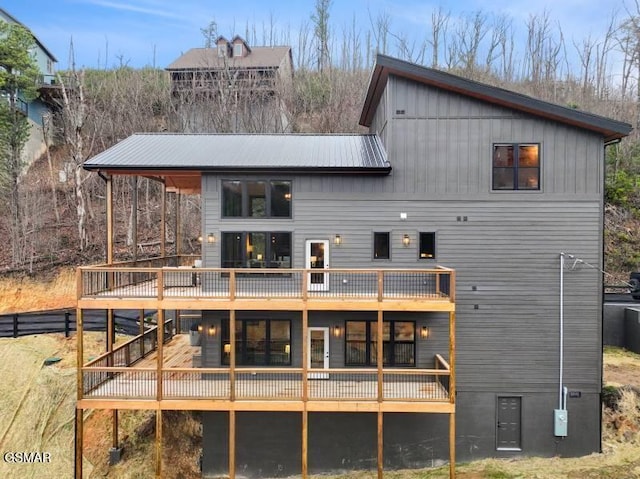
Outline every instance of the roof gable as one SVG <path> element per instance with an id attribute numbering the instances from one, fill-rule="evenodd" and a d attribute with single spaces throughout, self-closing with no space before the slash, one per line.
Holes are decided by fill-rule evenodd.
<path id="1" fill-rule="evenodd" d="M 370 126 L 382 94 L 386 86 L 389 75 L 394 75 L 477 99 L 537 116 L 572 125 L 601 134 L 606 142 L 618 140 L 628 135 L 632 129 L 631 125 L 604 117 L 554 104 L 508 90 L 456 76 L 448 73 L 379 54 L 370 81 L 360 120 L 361 125 Z"/>
<path id="2" fill-rule="evenodd" d="M 57 62 L 56 57 L 52 53 L 38 38 L 29 28 L 10 14 L 4 9 L 0 7 L 0 17 L 4 17 L 7 22 L 11 22 L 19 25 L 25 28 L 33 37 L 35 42 L 40 49 L 50 58 L 52 62 Z"/>

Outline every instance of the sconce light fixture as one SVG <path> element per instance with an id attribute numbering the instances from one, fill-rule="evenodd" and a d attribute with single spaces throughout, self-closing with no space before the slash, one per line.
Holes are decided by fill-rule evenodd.
<path id="1" fill-rule="evenodd" d="M 225 343 L 223 349 L 225 354 L 230 354 L 231 350 L 231 344 L 229 343 Z"/>
<path id="2" fill-rule="evenodd" d="M 211 325 L 208 330 L 209 337 L 210 336 L 215 336 L 216 332 L 216 327 L 213 325 Z"/>
<path id="3" fill-rule="evenodd" d="M 290 353 L 290 344 L 286 344 L 284 350 L 285 354 L 289 355 Z"/>
<path id="4" fill-rule="evenodd" d="M 423 339 L 427 339 L 429 336 L 429 330 L 427 326 L 423 326 L 421 329 L 421 338 Z"/>
<path id="5" fill-rule="evenodd" d="M 207 242 L 211 244 L 214 243 L 215 243 L 216 239 L 214 233 L 209 233 L 207 236 Z"/>
<path id="6" fill-rule="evenodd" d="M 197 328 L 199 333 L 201 333 L 203 331 L 203 327 L 202 324 L 198 324 Z"/>
<path id="7" fill-rule="evenodd" d="M 203 242 L 203 238 L 201 234 L 197 239 L 199 243 L 202 243 Z"/>
<path id="8" fill-rule="evenodd" d="M 340 245 L 342 244 L 342 240 L 341 235 L 337 234 L 336 234 L 334 238 L 334 244 L 336 245 Z"/>
<path id="9" fill-rule="evenodd" d="M 339 325 L 334 325 L 333 329 L 333 333 L 334 337 L 340 337 L 341 331 L 341 329 Z"/>
<path id="10" fill-rule="evenodd" d="M 408 234 L 404 234 L 402 240 L 403 245 L 406 247 L 410 245 L 411 241 L 410 237 Z"/>

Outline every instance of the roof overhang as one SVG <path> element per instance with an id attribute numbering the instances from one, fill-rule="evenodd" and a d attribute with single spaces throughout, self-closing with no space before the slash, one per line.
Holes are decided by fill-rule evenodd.
<path id="1" fill-rule="evenodd" d="M 508 90 L 481 83 L 437 70 L 379 54 L 370 81 L 360 119 L 360 125 L 370 127 L 378 104 L 386 86 L 389 75 L 393 75 L 490 103 L 551 120 L 585 129 L 601 134 L 606 143 L 618 140 L 628 135 L 632 129 L 630 124 L 540 100 Z"/>

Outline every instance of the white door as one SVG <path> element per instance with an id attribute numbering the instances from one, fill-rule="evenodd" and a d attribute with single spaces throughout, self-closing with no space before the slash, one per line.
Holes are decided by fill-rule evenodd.
<path id="1" fill-rule="evenodd" d="M 309 291 L 328 291 L 329 287 L 329 273 L 319 271 L 325 270 L 329 268 L 329 240 L 307 240 L 305 253 L 306 261 L 306 268 L 311 269 L 318 270 L 319 272 L 313 272 L 308 274 L 307 282 Z"/>
<path id="2" fill-rule="evenodd" d="M 328 379 L 329 375 L 328 371 L 329 367 L 329 328 L 323 327 L 310 327 L 308 330 L 308 378 L 313 379 Z"/>

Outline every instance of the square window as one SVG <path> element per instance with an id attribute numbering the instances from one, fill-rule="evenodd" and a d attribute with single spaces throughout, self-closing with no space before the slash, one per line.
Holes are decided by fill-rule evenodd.
<path id="1" fill-rule="evenodd" d="M 436 253 L 435 248 L 435 232 L 420 232 L 419 235 L 419 259 L 431 259 L 435 258 Z"/>
<path id="2" fill-rule="evenodd" d="M 493 190 L 540 190 L 540 153 L 538 144 L 495 144 L 493 147 L 493 171 L 492 186 Z"/>
<path id="3" fill-rule="evenodd" d="M 222 195 L 221 200 L 222 208 L 221 215 L 225 218 L 239 217 L 246 218 L 291 218 L 292 181 L 243 180 L 222 180 L 221 185 Z"/>
<path id="4" fill-rule="evenodd" d="M 390 259 L 390 232 L 374 232 L 373 245 L 373 259 Z"/>

